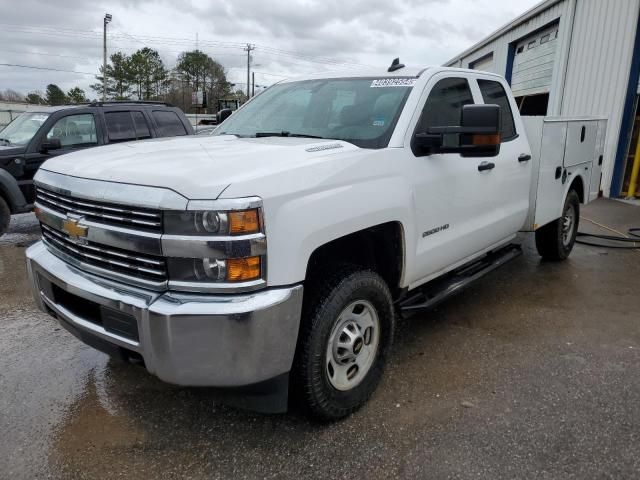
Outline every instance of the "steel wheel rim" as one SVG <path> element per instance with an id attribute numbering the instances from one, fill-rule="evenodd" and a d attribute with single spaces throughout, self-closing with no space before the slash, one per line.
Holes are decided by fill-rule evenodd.
<path id="1" fill-rule="evenodd" d="M 330 335 L 326 350 L 325 365 L 325 373 L 330 384 L 339 391 L 347 391 L 354 388 L 360 384 L 370 370 L 375 360 L 379 344 L 380 332 L 380 321 L 376 310 L 370 302 L 363 300 L 359 300 L 351 303 L 340 313 Z"/>
<path id="2" fill-rule="evenodd" d="M 563 245 L 566 247 L 570 245 L 573 236 L 573 232 L 575 221 L 575 210 L 573 205 L 569 205 L 566 211 L 562 221 L 563 222 L 562 229 L 562 237 Z"/>

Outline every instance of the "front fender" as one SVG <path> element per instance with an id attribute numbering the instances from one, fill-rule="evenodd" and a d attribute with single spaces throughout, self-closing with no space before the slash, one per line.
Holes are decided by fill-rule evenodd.
<path id="1" fill-rule="evenodd" d="M 242 182 L 232 183 L 224 193 L 225 198 L 234 198 L 252 195 L 262 197 L 264 204 L 265 227 L 267 239 L 267 281 L 269 286 L 281 286 L 295 284 L 305 279 L 309 259 L 316 249 L 332 241 L 362 230 L 389 222 L 399 222 L 403 228 L 405 257 L 403 269 L 403 279 L 411 278 L 416 248 L 416 236 L 413 218 L 413 186 L 410 179 L 405 175 L 403 150 L 390 148 L 372 151 L 368 150 L 347 151 L 341 154 L 327 154 L 310 159 L 283 171 L 264 172 L 260 175 Z"/>
<path id="2" fill-rule="evenodd" d="M 292 198 L 282 203 L 276 210 L 274 217 L 267 220 L 269 250 L 268 259 L 268 284 L 273 285 L 288 285 L 304 280 L 309 260 L 313 252 L 320 247 L 332 241 L 353 233 L 388 222 L 400 222 L 404 232 L 405 264 L 403 270 L 407 278 L 406 268 L 413 263 L 406 260 L 410 252 L 415 252 L 415 246 L 407 245 L 409 239 L 415 238 L 409 209 L 411 189 L 401 177 L 390 179 L 386 178 L 338 187 L 325 191 L 312 193 L 298 198 Z"/>

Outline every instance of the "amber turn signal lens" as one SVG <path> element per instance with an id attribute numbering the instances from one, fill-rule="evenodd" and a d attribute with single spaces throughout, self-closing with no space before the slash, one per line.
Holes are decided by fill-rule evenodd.
<path id="1" fill-rule="evenodd" d="M 256 233 L 260 231 L 258 209 L 252 209 L 254 210 L 234 211 L 229 212 L 229 231 L 232 235 Z"/>
<path id="2" fill-rule="evenodd" d="M 227 267 L 227 280 L 231 282 L 255 280 L 261 277 L 261 266 L 260 257 L 256 256 L 252 257 L 233 259 L 228 259 L 226 263 Z"/>
<path id="3" fill-rule="evenodd" d="M 480 145 L 488 145 L 486 146 L 495 145 L 499 145 L 501 142 L 501 134 L 496 134 L 494 135 L 473 135 L 472 140 L 472 144 L 477 146 Z"/>

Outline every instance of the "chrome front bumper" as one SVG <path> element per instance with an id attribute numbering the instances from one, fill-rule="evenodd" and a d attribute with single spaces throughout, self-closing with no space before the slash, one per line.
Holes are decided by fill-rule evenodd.
<path id="1" fill-rule="evenodd" d="M 166 382 L 187 386 L 241 387 L 265 382 L 290 371 L 295 351 L 302 305 L 302 286 L 272 289 L 236 295 L 179 294 L 154 292 L 122 284 L 86 273 L 64 262 L 49 251 L 40 241 L 26 251 L 29 276 L 36 302 L 42 311 L 53 314 L 63 326 L 87 343 L 95 346 L 97 342 L 140 355 L 148 371 Z M 137 340 L 108 331 L 94 318 L 84 318 L 82 312 L 94 311 L 93 306 L 130 318 L 134 317 L 137 324 Z M 64 301 L 57 300 L 54 291 L 63 292 Z M 82 304 L 83 308 L 75 308 L 74 297 L 77 304 Z"/>

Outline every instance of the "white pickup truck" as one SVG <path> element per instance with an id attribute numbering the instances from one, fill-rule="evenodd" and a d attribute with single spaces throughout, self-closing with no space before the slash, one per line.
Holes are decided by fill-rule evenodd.
<path id="1" fill-rule="evenodd" d="M 606 119 L 522 119 L 505 79 L 477 71 L 435 67 L 411 70 L 396 62 L 389 68 L 354 74 L 322 75 L 280 82 L 243 106 L 208 136 L 154 140 L 101 147 L 48 160 L 36 175 L 36 210 L 44 239 L 27 250 L 28 269 L 37 305 L 83 341 L 110 354 L 137 360 L 160 379 L 179 385 L 220 387 L 246 406 L 265 411 L 285 411 L 291 394 L 315 416 L 329 420 L 344 417 L 365 403 L 379 382 L 391 347 L 396 317 L 431 307 L 521 252 L 513 242 L 519 231 L 535 231 L 538 252 L 547 260 L 564 260 L 571 252 L 578 227 L 580 206 L 598 195 Z"/>

